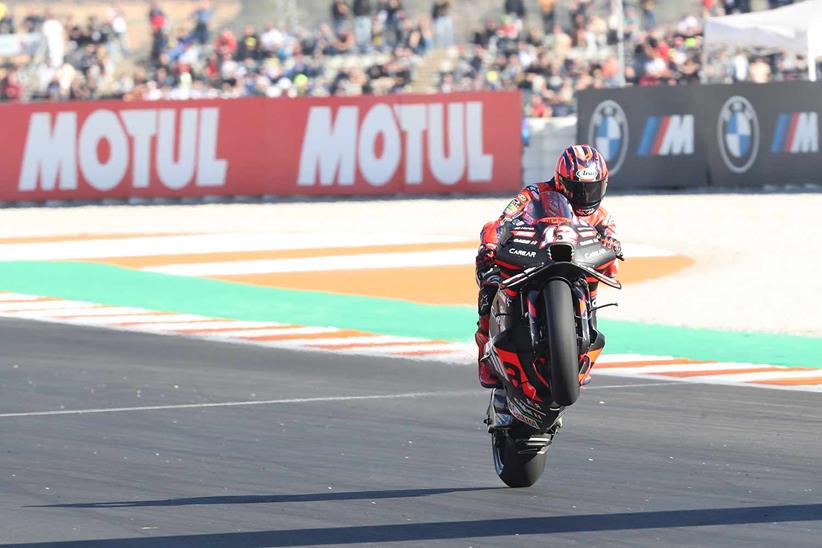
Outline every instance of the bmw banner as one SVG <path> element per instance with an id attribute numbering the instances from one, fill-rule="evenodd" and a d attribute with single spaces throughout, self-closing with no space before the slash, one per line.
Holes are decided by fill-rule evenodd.
<path id="1" fill-rule="evenodd" d="M 697 122 L 698 109 L 694 107 L 694 96 L 688 87 L 653 87 L 590 90 L 579 93 L 578 141 L 593 145 L 605 155 L 614 187 L 677 187 L 707 184 L 707 176 L 704 137 Z"/>
<path id="2" fill-rule="evenodd" d="M 819 153 L 819 113 L 822 109 L 822 88 L 818 83 L 804 82 L 784 82 L 771 84 L 742 84 L 730 86 L 711 85 L 702 87 L 703 114 L 709 131 L 708 165 L 712 184 L 733 186 L 748 185 L 822 183 L 822 157 Z"/>
<path id="3" fill-rule="evenodd" d="M 578 139 L 596 146 L 606 155 L 615 183 L 623 187 L 652 187 L 737 186 L 775 184 L 792 184 L 822 181 L 822 157 L 819 153 L 819 113 L 822 109 L 822 91 L 818 84 L 807 82 L 785 82 L 768 84 L 702 85 L 591 90 L 579 93 Z"/>

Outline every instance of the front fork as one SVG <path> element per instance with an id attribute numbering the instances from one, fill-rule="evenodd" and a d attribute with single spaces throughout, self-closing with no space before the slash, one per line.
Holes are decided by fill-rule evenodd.
<path id="1" fill-rule="evenodd" d="M 575 302 L 575 313 L 577 328 L 578 350 L 580 355 L 586 354 L 591 345 L 591 331 L 594 327 L 595 315 L 590 309 L 590 294 L 587 283 L 577 283 L 571 284 L 572 295 Z M 539 355 L 544 349 L 545 340 L 541 331 L 540 320 L 538 311 L 541 292 L 537 290 L 529 290 L 525 296 L 525 304 L 531 340 L 535 351 Z"/>
<path id="2" fill-rule="evenodd" d="M 596 345 L 602 336 L 597 329 L 595 303 L 591 295 L 590 288 L 587 282 L 572 286 L 572 290 L 577 306 L 577 318 L 578 340 L 580 351 L 580 366 L 579 379 L 580 385 L 586 385 L 590 383 L 591 379 L 590 373 L 602 348 L 601 343 L 596 351 L 591 347 Z"/>
<path id="3" fill-rule="evenodd" d="M 589 372 L 593 364 L 592 358 L 588 355 L 592 341 L 592 332 L 596 335 L 595 312 L 592 308 L 590 290 L 586 281 L 571 284 L 572 297 L 575 303 L 575 314 L 577 330 L 577 342 L 580 359 L 580 371 L 579 376 L 580 384 L 588 384 L 590 380 Z M 524 296 L 524 300 L 528 321 L 530 335 L 535 354 L 539 360 L 546 354 L 545 339 L 542 334 L 538 310 L 541 292 L 537 290 L 529 290 Z"/>
<path id="4" fill-rule="evenodd" d="M 541 331 L 539 321 L 538 304 L 540 295 L 540 291 L 534 290 L 529 290 L 525 297 L 530 335 L 533 347 L 536 355 L 540 355 L 544 345 L 544 340 Z"/>
<path id="5" fill-rule="evenodd" d="M 587 283 L 575 283 L 571 287 L 574 300 L 576 304 L 576 318 L 578 337 L 578 346 L 580 355 L 585 354 L 590 347 L 591 341 L 592 313 L 589 307 L 590 299 L 590 294 Z"/>

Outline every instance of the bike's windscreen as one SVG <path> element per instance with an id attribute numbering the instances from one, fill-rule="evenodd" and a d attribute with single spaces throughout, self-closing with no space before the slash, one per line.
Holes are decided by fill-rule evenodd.
<path id="1" fill-rule="evenodd" d="M 500 248 L 497 255 L 498 260 L 517 267 L 527 267 L 545 264 L 548 260 L 548 252 L 543 242 L 546 227 L 574 224 L 576 220 L 572 207 L 565 196 L 557 192 L 548 192 L 542 194 L 539 199 L 532 199 L 524 209 L 513 218 L 503 223 L 500 233 Z"/>
<path id="2" fill-rule="evenodd" d="M 572 223 L 576 217 L 569 201 L 564 195 L 558 192 L 553 191 L 542 194 L 539 200 L 534 199 L 529 202 L 517 219 L 522 221 L 528 225 L 534 226 L 540 223 L 552 224 L 552 225 L 568 223 Z"/>

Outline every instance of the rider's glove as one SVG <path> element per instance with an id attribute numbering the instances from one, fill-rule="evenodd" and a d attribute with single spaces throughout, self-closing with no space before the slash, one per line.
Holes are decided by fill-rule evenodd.
<path id="1" fill-rule="evenodd" d="M 618 258 L 622 259 L 623 257 L 621 243 L 619 240 L 611 236 L 603 235 L 601 238 L 601 242 L 603 246 L 607 248 L 612 250 Z"/>
<path id="2" fill-rule="evenodd" d="M 496 246 L 493 244 L 482 244 L 479 249 L 476 258 L 476 270 L 478 274 L 478 280 L 480 277 L 480 273 L 481 273 L 495 267 L 496 251 Z"/>
<path id="3" fill-rule="evenodd" d="M 500 280 L 499 270 L 496 266 L 495 262 L 496 254 L 496 246 L 493 244 L 483 244 L 479 250 L 476 259 L 476 270 L 477 282 L 480 288 L 478 302 L 478 312 L 480 316 L 484 316 L 490 313 L 491 305 L 493 298 L 496 293 Z"/>

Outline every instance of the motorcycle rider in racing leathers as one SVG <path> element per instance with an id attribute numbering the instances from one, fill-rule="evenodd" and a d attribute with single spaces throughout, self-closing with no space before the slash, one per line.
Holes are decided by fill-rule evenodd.
<path id="1" fill-rule="evenodd" d="M 616 228 L 611 216 L 600 204 L 606 192 L 608 177 L 608 170 L 604 156 L 591 145 L 570 145 L 563 152 L 557 162 L 553 178 L 548 181 L 527 186 L 509 203 L 499 218 L 484 225 L 481 234 L 481 243 L 476 259 L 476 279 L 479 286 L 478 307 L 479 320 L 475 340 L 478 346 L 479 382 L 484 388 L 500 388 L 502 385 L 489 361 L 483 359 L 485 346 L 489 339 L 489 324 L 492 301 L 498 289 L 500 280 L 498 269 L 495 265 L 495 257 L 498 244 L 498 230 L 504 221 L 516 218 L 532 200 L 541 200 L 545 193 L 555 191 L 563 194 L 569 201 L 576 215 L 598 230 L 602 244 L 614 251 L 617 256 L 621 256 L 621 243 L 615 238 Z M 598 332 L 588 356 L 592 366 L 604 346 L 604 336 Z M 598 270 L 609 277 L 615 277 L 617 270 L 617 261 L 611 261 Z M 598 284 L 597 279 L 590 276 L 587 280 L 594 305 Z M 587 376 L 584 383 L 590 380 Z"/>

